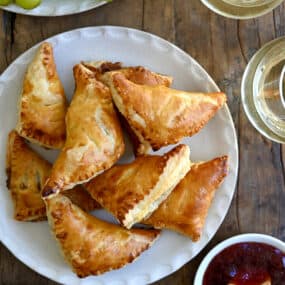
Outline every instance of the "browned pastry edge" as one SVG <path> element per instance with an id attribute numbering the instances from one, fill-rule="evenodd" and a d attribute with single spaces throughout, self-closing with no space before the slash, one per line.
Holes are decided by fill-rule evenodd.
<path id="1" fill-rule="evenodd" d="M 60 136 L 47 133 L 37 127 L 36 123 L 31 122 L 28 111 L 29 105 L 24 101 L 19 101 L 21 109 L 19 116 L 20 121 L 17 126 L 16 129 L 20 136 L 24 137 L 33 143 L 38 144 L 44 147 L 49 148 L 57 149 L 62 147 L 65 141 L 65 132 L 60 135 Z M 60 82 L 60 92 L 64 100 L 64 106 L 66 109 L 67 103 L 65 96 L 63 88 L 56 70 L 56 66 L 54 60 L 53 49 L 50 43 L 44 42 L 40 47 L 38 52 L 42 52 L 44 56 L 41 63 L 45 66 L 48 78 L 51 81 L 56 81 Z M 23 89 L 23 93 L 28 93 L 32 86 L 30 82 L 27 78 L 24 78 Z"/>
<path id="2" fill-rule="evenodd" d="M 81 278 L 91 275 L 98 275 L 108 271 L 121 268 L 133 261 L 155 241 L 159 237 L 160 231 L 156 230 L 137 229 L 127 230 L 117 225 L 106 222 L 84 212 L 72 203 L 68 198 L 59 194 L 44 200 L 47 206 L 48 220 L 52 231 L 57 241 L 65 260 L 69 263 L 75 273 Z"/>
<path id="3" fill-rule="evenodd" d="M 192 136 L 201 130 L 206 124 L 216 113 L 223 105 L 226 101 L 226 95 L 222 92 L 215 92 L 213 93 L 206 93 L 207 96 L 216 98 L 216 105 L 212 104 L 210 111 L 204 118 L 195 123 L 195 125 L 192 121 L 192 126 L 188 128 L 182 136 L 181 132 L 179 135 L 179 127 L 173 128 L 172 132 L 176 133 L 176 138 L 173 134 L 170 138 L 170 136 L 163 141 L 160 139 L 157 140 L 158 134 L 149 133 L 149 128 L 143 128 L 138 124 L 135 125 L 134 123 L 130 125 L 133 133 L 137 133 L 141 135 L 140 139 L 136 134 L 132 134 L 132 137 L 135 137 L 136 141 L 139 139 L 141 143 L 140 147 L 136 151 L 136 153 L 145 154 L 145 149 L 144 143 L 148 143 L 154 151 L 158 150 L 162 147 L 172 144 L 176 144 L 184 137 L 188 136 Z M 176 91 L 176 92 L 180 90 L 171 89 L 163 85 L 160 86 L 156 85 L 140 87 L 134 82 L 130 80 L 122 73 L 115 72 L 113 73 L 110 86 L 113 85 L 113 88 L 111 88 L 113 98 L 114 98 L 113 89 L 116 90 L 117 96 L 121 97 L 134 88 L 141 88 L 138 90 L 142 90 L 142 88 L 151 88 L 151 90 L 159 90 L 154 88 L 160 88 L 161 92 L 171 90 Z M 131 115 L 121 110 L 119 106 L 117 106 L 120 112 L 125 118 L 128 121 L 132 121 Z M 185 119 L 185 124 L 192 117 Z M 205 105 L 209 104 L 206 101 Z M 116 101 L 114 102 L 118 105 Z M 125 102 L 126 106 L 128 104 Z M 141 150 L 139 149 L 141 146 Z"/>
<path id="4" fill-rule="evenodd" d="M 170 229 L 190 237 L 195 242 L 199 240 L 202 234 L 207 215 L 215 194 L 228 173 L 228 156 L 224 155 L 205 162 L 193 164 L 190 170 L 184 178 L 180 182 L 169 196 L 150 217 L 147 218 L 143 223 L 153 226 L 156 228 L 161 229 L 165 228 Z M 193 180 L 195 176 L 192 175 L 199 175 L 200 173 L 204 173 L 204 175 L 208 175 L 209 180 L 200 185 L 196 189 L 197 185 L 189 184 L 188 188 L 184 183 Z M 177 209 L 180 213 L 180 216 L 175 221 L 170 212 L 174 210 L 173 205 L 181 206 Z M 179 204 L 179 197 L 184 196 L 183 205 Z M 212 171 L 213 173 L 207 174 L 208 171 Z M 170 220 L 166 218 L 169 214 Z M 187 196 L 188 191 L 192 191 Z M 208 199 L 204 199 L 207 195 Z M 196 200 L 199 199 L 199 204 Z M 197 179 L 201 179 L 199 176 Z"/>
<path id="5" fill-rule="evenodd" d="M 115 136 L 115 146 L 110 155 L 104 148 L 104 155 L 109 155 L 108 160 L 100 161 L 96 164 L 89 164 L 89 168 L 82 171 L 84 164 L 79 165 L 76 174 L 74 173 L 68 176 L 69 181 L 63 176 L 67 173 L 62 172 L 63 177 L 59 177 L 54 169 L 54 167 L 58 167 L 60 170 L 60 163 L 58 162 L 60 159 L 65 160 L 69 150 L 67 146 L 69 138 L 67 137 L 66 143 L 56 162 L 55 163 L 50 176 L 47 181 L 42 192 L 42 196 L 45 200 L 48 196 L 54 195 L 64 190 L 67 190 L 78 184 L 82 184 L 90 180 L 103 171 L 111 167 L 120 157 L 124 153 L 125 147 L 121 127 L 114 107 L 109 89 L 106 85 L 97 79 L 97 75 L 94 71 L 82 64 L 78 64 L 73 67 L 73 71 L 76 84 L 75 94 L 85 91 L 86 86 L 92 85 L 94 92 L 100 89 L 101 93 L 101 101 L 106 109 L 105 113 L 108 118 L 108 123 L 111 124 L 114 131 L 113 135 Z M 72 101 L 66 115 L 66 121 L 68 125 L 69 112 L 72 107 Z M 106 96 L 108 97 L 108 101 L 106 100 Z M 62 162 L 61 169 L 64 164 Z M 107 103 L 111 103 L 108 106 Z M 73 146 L 69 148 L 72 149 Z"/>
<path id="6" fill-rule="evenodd" d="M 36 159 L 38 164 L 37 170 L 44 175 L 47 175 L 42 177 L 47 177 L 52 165 L 29 147 L 24 138 L 20 137 L 15 130 L 10 132 L 7 143 L 6 160 L 7 188 L 11 192 L 13 204 L 17 201 L 17 205 L 19 204 L 24 206 L 32 199 L 33 202 L 39 206 L 36 208 L 30 208 L 28 207 L 22 208 L 17 207 L 17 211 L 14 204 L 14 218 L 19 221 L 26 221 L 33 222 L 46 220 L 46 210 L 45 205 L 41 198 L 41 184 L 39 180 L 37 183 L 38 193 L 24 192 L 17 193 L 13 190 L 10 182 L 12 171 L 21 161 L 20 157 L 24 155 L 23 159 Z M 83 186 L 80 185 L 68 191 L 64 191 L 63 195 L 67 196 L 71 201 L 85 211 L 88 212 L 101 207 L 90 195 Z M 31 181 L 30 179 L 40 179 L 35 177 L 28 177 L 27 179 Z M 24 184 L 22 188 L 26 187 Z M 14 179 L 18 179 L 15 176 Z M 35 168 L 34 164 L 33 168 Z M 20 175 L 18 171 L 18 175 Z"/>
<path id="7" fill-rule="evenodd" d="M 189 157 L 189 147 L 185 145 L 179 145 L 162 156 L 155 155 L 155 156 L 148 155 L 139 157 L 134 161 L 128 164 L 122 165 L 116 165 L 105 172 L 96 177 L 85 184 L 87 190 L 91 195 L 101 206 L 114 215 L 121 225 L 129 229 L 135 223 L 139 222 L 139 219 L 143 219 L 144 217 L 139 218 L 140 214 L 147 215 L 157 207 L 169 195 L 173 188 L 188 171 L 191 165 Z M 116 180 L 120 180 L 120 176 L 124 177 L 124 173 L 128 173 L 128 170 L 135 169 L 139 166 L 141 167 L 135 171 L 136 179 L 139 179 L 137 173 L 142 168 L 142 164 L 145 172 L 147 167 L 151 165 L 154 169 L 149 174 L 148 178 L 150 182 L 136 190 L 131 184 L 139 182 L 130 181 L 130 187 L 121 188 L 116 184 Z M 160 178 L 164 175 L 171 170 L 171 173 L 165 179 L 162 187 Z M 177 161 L 181 162 L 174 172 L 173 170 L 175 166 Z M 112 185 L 108 184 L 109 178 L 115 182 Z M 115 204 L 110 202 L 109 197 L 116 201 Z M 138 206 L 145 207 L 137 212 Z M 140 176 L 146 174 L 140 172 Z M 171 176 L 174 180 L 169 180 Z M 151 208 L 149 203 L 153 203 Z M 119 184 L 122 185 L 122 180 Z"/>
<path id="8" fill-rule="evenodd" d="M 14 206 L 14 219 L 20 221 L 32 221 L 32 222 L 45 220 L 45 214 L 46 212 L 44 203 L 40 201 L 36 207 L 32 208 L 18 208 L 18 195 L 11 187 L 12 172 L 14 168 L 17 168 L 17 161 L 20 157 L 21 154 L 26 156 L 30 153 L 32 158 L 38 160 L 42 160 L 44 168 L 48 168 L 49 163 L 41 158 L 37 153 L 32 151 L 26 143 L 24 138 L 20 137 L 16 131 L 12 130 L 9 134 L 8 137 L 6 153 L 6 166 L 7 184 L 7 188 L 10 190 L 13 204 Z M 28 193 L 33 201 L 37 201 L 35 194 L 37 197 L 37 193 Z M 41 186 L 39 181 L 37 184 L 39 199 L 40 195 Z M 23 189 L 24 189 L 25 185 L 22 185 Z M 16 158 L 14 154 L 14 153 L 16 153 Z M 25 193 L 21 194 L 24 195 Z"/>

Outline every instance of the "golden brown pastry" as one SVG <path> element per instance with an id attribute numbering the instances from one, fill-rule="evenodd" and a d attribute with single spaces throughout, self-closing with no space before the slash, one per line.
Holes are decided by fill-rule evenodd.
<path id="1" fill-rule="evenodd" d="M 88 212 L 101 208 L 100 204 L 91 197 L 91 196 L 82 185 L 76 185 L 75 187 L 69 190 L 63 191 L 62 194 L 70 199 L 73 204 L 74 204 L 83 210 L 83 211 Z"/>
<path id="2" fill-rule="evenodd" d="M 103 82 L 108 85 L 108 81 L 109 77 L 118 74 L 123 74 L 126 78 L 134 83 L 142 85 L 147 85 L 151 86 L 162 85 L 168 87 L 171 85 L 173 80 L 172 77 L 159 74 L 151 71 L 145 68 L 140 66 L 134 67 L 127 67 L 123 68 L 119 62 L 115 63 L 103 61 L 99 61 L 97 62 L 85 62 L 84 65 L 88 68 L 94 71 L 97 75 L 97 79 Z M 133 144 L 134 153 L 137 155 L 141 144 L 137 136 L 130 126 L 127 120 L 122 116 L 120 116 L 120 120 L 125 128 L 129 134 Z"/>
<path id="3" fill-rule="evenodd" d="M 153 72 L 141 66 L 129 67 L 125 67 L 123 68 L 119 62 L 114 63 L 105 61 L 98 61 L 96 62 L 84 62 L 83 64 L 88 68 L 92 70 L 98 74 L 98 79 L 104 82 L 108 81 L 109 76 L 113 76 L 115 74 L 122 74 L 129 80 L 136 84 L 153 86 L 162 85 L 168 87 L 172 84 L 173 79 L 172 77 Z"/>
<path id="4" fill-rule="evenodd" d="M 156 86 L 138 85 L 129 80 L 121 73 L 115 71 L 104 74 L 105 82 L 110 88 L 115 105 L 127 121 L 140 143 L 136 154 L 146 154 L 152 149 L 157 150 L 165 145 L 174 144 L 180 141 L 184 136 L 191 136 L 198 132 L 214 115 L 226 101 L 226 97 L 224 93 L 194 93 L 171 89 L 162 85 Z"/>
<path id="5" fill-rule="evenodd" d="M 155 230 L 134 229 L 130 230 L 123 229 L 119 226 L 102 221 L 93 216 L 86 213 L 76 206 L 72 204 L 70 200 L 59 193 L 45 200 L 47 206 L 48 220 L 52 231 L 57 241 L 65 259 L 71 266 L 74 272 L 80 277 L 85 277 L 89 275 L 97 275 L 111 270 L 120 268 L 131 262 L 135 259 L 152 244 L 159 235 L 159 231 Z"/>
<path id="6" fill-rule="evenodd" d="M 215 193 L 227 174 L 228 168 L 227 162 L 229 157 L 223 156 L 203 163 L 193 164 L 189 172 L 184 178 L 176 187 L 169 196 L 158 208 L 152 215 L 143 222 L 144 223 L 154 226 L 156 228 L 168 228 L 179 232 L 190 237 L 194 241 L 200 240 L 202 233 L 206 217 Z"/>
<path id="7" fill-rule="evenodd" d="M 104 170 L 110 168 L 120 157 L 124 151 L 124 144 L 122 131 L 113 104 L 109 88 L 102 83 L 96 80 L 96 74 L 81 64 L 74 66 L 74 74 L 76 85 L 75 93 L 66 115 L 67 135 L 66 142 L 52 169 L 51 174 L 43 190 L 43 198 L 58 192 L 72 188 L 76 185 L 86 182 L 97 175 Z"/>
<path id="8" fill-rule="evenodd" d="M 51 168 L 51 164 L 41 157 L 28 146 L 23 138 L 18 135 L 16 131 L 12 131 L 9 135 L 7 149 L 6 169 L 7 173 L 7 186 L 11 191 L 12 198 L 14 206 L 14 219 L 21 221 L 37 221 L 46 219 L 46 212 L 45 205 L 41 197 L 41 189 L 50 173 Z M 100 207 L 98 204 L 82 186 L 78 186 L 71 190 L 64 192 L 72 201 L 74 203 L 86 211 L 90 211 Z"/>
<path id="9" fill-rule="evenodd" d="M 134 67 L 127 67 L 123 68 L 119 63 L 115 63 L 107 62 L 101 61 L 103 62 L 93 62 L 85 63 L 87 67 L 92 69 L 98 74 L 97 78 L 103 82 L 108 85 L 108 81 L 109 77 L 118 74 L 122 74 L 129 80 L 136 84 L 153 86 L 162 85 L 168 87 L 171 85 L 173 80 L 172 77 L 159 74 L 151 71 L 145 68 L 140 66 Z M 138 151 L 141 144 L 137 136 L 130 126 L 127 120 L 122 116 L 119 117 L 123 125 L 129 134 L 132 141 L 135 155 L 139 155 Z"/>
<path id="10" fill-rule="evenodd" d="M 156 73 L 149 70 L 144 67 L 140 66 L 136 67 L 130 67 L 124 68 L 120 70 L 112 71 L 107 75 L 107 77 L 115 75 L 116 74 L 120 74 L 124 75 L 127 79 L 134 83 L 141 85 L 155 86 L 162 85 L 168 87 L 172 84 L 173 79 L 172 77 Z M 109 80 L 107 78 L 103 79 L 108 81 Z"/>
<path id="11" fill-rule="evenodd" d="M 59 78 L 54 60 L 52 47 L 50 43 L 44 42 L 39 48 L 33 60 L 30 64 L 24 78 L 22 93 L 19 102 L 19 108 L 18 123 L 16 129 L 19 134 L 34 143 L 36 143 L 48 148 L 59 148 L 63 147 L 65 140 L 65 133 L 66 129 L 65 124 L 65 119 L 67 104 L 64 92 L 64 90 Z"/>
<path id="12" fill-rule="evenodd" d="M 190 168 L 190 154 L 189 147 L 185 145 L 180 145 L 169 152 L 162 156 L 152 156 L 148 155 L 139 157 L 131 163 L 123 165 L 116 165 L 86 184 L 86 189 L 99 204 L 114 215 L 120 223 L 127 228 L 131 228 L 133 224 L 139 222 L 152 213 L 167 197 L 178 183 L 186 174 Z"/>
<path id="13" fill-rule="evenodd" d="M 12 131 L 9 135 L 7 149 L 6 169 L 7 173 L 7 186 L 11 191 L 12 198 L 14 206 L 14 219 L 21 221 L 36 221 L 45 219 L 46 213 L 45 206 L 41 198 L 40 192 L 44 183 L 48 176 L 51 168 L 50 163 L 43 159 L 36 153 L 27 146 L 23 138 L 18 135 L 16 131 Z"/>

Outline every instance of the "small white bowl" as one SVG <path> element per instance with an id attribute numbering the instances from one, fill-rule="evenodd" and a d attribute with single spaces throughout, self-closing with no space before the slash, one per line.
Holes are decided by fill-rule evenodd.
<path id="1" fill-rule="evenodd" d="M 243 234 L 232 237 L 222 242 L 217 245 L 205 256 L 198 269 L 195 276 L 194 285 L 202 285 L 203 283 L 204 274 L 213 258 L 226 248 L 230 246 L 238 243 L 249 242 L 257 242 L 266 244 L 270 245 L 279 249 L 283 252 L 285 252 L 285 243 L 278 239 L 268 235 L 252 233 L 248 233 L 250 234 Z"/>

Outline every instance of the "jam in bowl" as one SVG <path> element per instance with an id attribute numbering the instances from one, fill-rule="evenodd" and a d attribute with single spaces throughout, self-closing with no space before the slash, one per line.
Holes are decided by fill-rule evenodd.
<path id="1" fill-rule="evenodd" d="M 224 241 L 211 250 L 202 262 L 196 274 L 195 278 L 194 285 L 285 285 L 285 244 L 281 241 L 270 236 L 258 234 L 243 234 Z"/>

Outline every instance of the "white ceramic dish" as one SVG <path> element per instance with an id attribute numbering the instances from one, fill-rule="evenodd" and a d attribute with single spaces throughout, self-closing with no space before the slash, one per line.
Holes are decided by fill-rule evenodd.
<path id="1" fill-rule="evenodd" d="M 192 161 L 206 160 L 225 154 L 229 154 L 229 174 L 218 191 L 208 215 L 203 235 L 200 241 L 196 243 L 181 235 L 170 231 L 164 231 L 158 241 L 136 261 L 122 269 L 110 272 L 98 277 L 89 277 L 81 280 L 75 276 L 60 255 L 53 238 L 50 233 L 47 222 L 33 223 L 23 223 L 14 221 L 10 194 L 6 187 L 5 163 L 6 141 L 8 132 L 16 126 L 16 102 L 21 89 L 22 79 L 26 68 L 33 56 L 37 45 L 23 54 L 10 65 L 0 78 L 0 204 L 0 237 L 2 242 L 18 259 L 37 272 L 57 282 L 71 285 L 124 284 L 144 284 L 153 282 L 175 271 L 199 253 L 214 235 L 222 222 L 230 205 L 235 188 L 238 168 L 238 149 L 234 126 L 227 106 L 221 109 L 203 130 L 191 138 L 187 138 L 182 141 L 190 146 Z M 150 34 L 136 30 L 119 27 L 91 27 L 63 33 L 47 40 L 53 44 L 55 57 L 59 73 L 70 100 L 74 87 L 72 72 L 73 65 L 83 60 L 101 60 L 120 61 L 127 65 L 142 65 L 155 71 L 174 76 L 174 87 L 186 90 L 211 92 L 217 92 L 218 88 L 209 76 L 196 61 L 183 51 L 166 41 Z M 56 156 L 56 152 L 37 148 L 39 152 L 52 162 Z M 126 152 L 121 162 L 130 161 L 133 157 L 129 143 Z M 100 211 L 99 216 L 105 219 L 110 218 L 104 211 Z M 163 153 L 171 147 L 162 149 L 159 153 Z"/>
<path id="2" fill-rule="evenodd" d="M 37 7 L 33 9 L 29 10 L 24 9 L 15 4 L 11 4 L 7 6 L 0 6 L 4 10 L 12 12 L 19 14 L 34 16 L 60 16 L 74 14 L 84 12 L 100 6 L 106 4 L 110 0 L 52 0 L 42 0 L 42 3 Z"/>
<path id="3" fill-rule="evenodd" d="M 223 250 L 228 247 L 235 244 L 245 242 L 253 242 L 264 243 L 270 245 L 279 249 L 284 252 L 285 252 L 285 243 L 278 239 L 268 235 L 252 233 L 248 233 L 250 234 L 243 234 L 232 237 L 220 243 L 216 246 L 205 256 L 196 273 L 195 279 L 194 281 L 194 285 L 201 285 L 203 284 L 203 280 L 204 274 L 206 270 L 213 258 Z"/>

